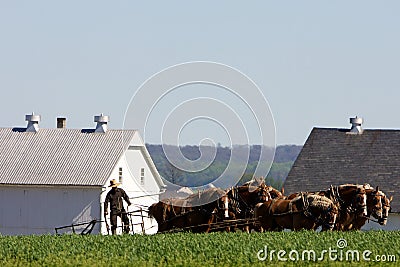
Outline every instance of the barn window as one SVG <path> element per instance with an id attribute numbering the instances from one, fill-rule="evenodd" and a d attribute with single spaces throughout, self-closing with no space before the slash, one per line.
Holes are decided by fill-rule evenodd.
<path id="1" fill-rule="evenodd" d="M 122 183 L 123 178 L 122 175 L 122 167 L 119 167 L 119 183 Z"/>
<path id="2" fill-rule="evenodd" d="M 141 168 L 140 181 L 141 185 L 144 185 L 145 171 L 145 169 L 143 168 Z"/>

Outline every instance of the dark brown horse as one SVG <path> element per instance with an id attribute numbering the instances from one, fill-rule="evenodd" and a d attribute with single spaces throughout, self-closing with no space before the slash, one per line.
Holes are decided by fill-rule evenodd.
<path id="1" fill-rule="evenodd" d="M 211 223 L 215 222 L 218 218 L 229 218 L 229 199 L 224 190 L 216 188 L 211 188 L 202 192 L 194 194 L 184 199 L 169 199 L 153 204 L 149 209 L 149 216 L 155 218 L 159 226 L 158 232 L 161 232 L 175 229 L 179 230 L 195 232 L 209 232 L 211 229 Z"/>
<path id="2" fill-rule="evenodd" d="M 227 194 L 229 198 L 230 202 L 230 208 L 238 219 L 253 219 L 254 215 L 254 209 L 257 204 L 270 200 L 270 199 L 281 198 L 283 197 L 282 193 L 275 189 L 271 186 L 267 186 L 262 180 L 254 180 L 257 182 L 251 181 L 246 183 L 241 186 L 234 187 L 229 190 Z M 257 231 L 261 231 L 259 227 L 247 225 L 241 229 L 249 233 L 251 228 Z"/>
<path id="3" fill-rule="evenodd" d="M 169 224 L 168 226 L 167 221 L 176 216 L 176 211 L 173 209 L 175 208 L 171 203 L 171 199 L 165 199 L 151 205 L 148 210 L 148 215 L 150 218 L 154 218 L 157 222 L 158 226 L 158 232 L 163 232 L 167 230 L 168 230 Z M 190 210 L 190 207 L 186 209 Z"/>
<path id="4" fill-rule="evenodd" d="M 330 230 L 334 227 L 338 213 L 338 210 L 336 206 L 329 198 L 315 194 L 300 194 L 300 195 L 290 200 L 284 199 L 275 199 L 262 203 L 257 204 L 255 211 L 255 217 L 257 218 L 264 230 L 275 231 L 285 229 L 297 230 L 304 229 L 315 229 L 322 225 L 323 230 Z"/>

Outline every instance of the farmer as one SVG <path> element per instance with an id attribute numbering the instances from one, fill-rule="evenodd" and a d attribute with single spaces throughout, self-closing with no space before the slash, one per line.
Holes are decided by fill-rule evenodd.
<path id="1" fill-rule="evenodd" d="M 104 205 L 104 212 L 106 216 L 108 213 L 108 204 L 110 201 L 110 214 L 111 230 L 113 235 L 117 234 L 116 233 L 117 223 L 117 216 L 119 216 L 123 222 L 124 226 L 123 232 L 128 234 L 130 230 L 129 225 L 129 220 L 126 212 L 124 208 L 122 198 L 127 202 L 128 206 L 132 204 L 131 203 L 128 196 L 124 190 L 117 187 L 121 184 L 114 179 L 112 179 L 109 186 L 112 189 L 107 193 Z"/>

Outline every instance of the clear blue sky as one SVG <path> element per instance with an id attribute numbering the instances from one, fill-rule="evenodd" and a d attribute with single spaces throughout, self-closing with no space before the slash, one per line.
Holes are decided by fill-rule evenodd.
<path id="1" fill-rule="evenodd" d="M 32 111 L 42 115 L 41 127 L 55 127 L 55 118 L 60 115 L 68 117 L 67 124 L 70 128 L 94 127 L 93 115 L 103 112 L 111 116 L 110 128 L 122 128 L 124 113 L 130 99 L 138 87 L 153 74 L 171 65 L 194 60 L 214 61 L 226 64 L 242 71 L 257 83 L 268 100 L 275 119 L 277 144 L 303 144 L 313 126 L 349 128 L 348 117 L 357 115 L 365 118 L 364 128 L 400 128 L 399 104 L 400 94 L 400 1 L 260 1 L 236 3 L 232 1 L 199 1 L 195 3 L 186 1 L 135 2 L 131 1 L 39 1 L 0 1 L 0 53 L 1 127 L 25 126 L 24 115 Z M 205 127 L 193 125 L 193 134 Z M 191 143 L 189 130 L 183 142 Z"/>

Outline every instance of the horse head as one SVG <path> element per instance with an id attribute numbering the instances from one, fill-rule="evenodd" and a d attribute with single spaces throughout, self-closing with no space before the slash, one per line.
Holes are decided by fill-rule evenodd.
<path id="1" fill-rule="evenodd" d="M 353 190 L 353 196 L 351 206 L 354 210 L 356 214 L 363 216 L 367 216 L 368 212 L 367 211 L 367 197 L 365 188 L 361 185 L 356 185 L 356 186 Z"/>
<path id="2" fill-rule="evenodd" d="M 229 218 L 229 198 L 227 194 L 225 194 L 219 199 L 218 200 L 218 209 L 224 211 L 224 216 L 225 218 Z"/>
<path id="3" fill-rule="evenodd" d="M 378 220 L 379 224 L 384 225 L 386 225 L 388 216 L 390 211 L 390 203 L 392 202 L 393 198 L 393 196 L 392 195 L 389 199 L 384 193 L 383 199 L 382 197 L 383 212 L 382 217 L 379 219 Z"/>
<path id="4" fill-rule="evenodd" d="M 201 207 L 209 212 L 213 212 L 212 213 L 216 212 L 218 213 L 223 212 L 225 218 L 229 218 L 229 197 L 230 191 L 226 191 L 219 188 L 214 188 L 210 189 L 206 190 L 208 191 L 203 192 L 203 197 Z"/>
<path id="5" fill-rule="evenodd" d="M 328 225 L 329 230 L 333 230 L 334 226 L 335 226 L 338 213 L 338 209 L 336 205 L 331 201 L 328 208 L 325 211 L 325 222 L 326 220 Z"/>
<path id="6" fill-rule="evenodd" d="M 272 199 L 270 192 L 271 192 L 272 188 L 271 186 L 268 186 L 264 183 L 263 183 L 259 185 L 255 191 L 257 192 L 257 197 L 256 201 L 257 203 L 269 201 L 267 200 Z"/>
<path id="7" fill-rule="evenodd" d="M 165 202 L 170 201 L 168 200 L 163 200 L 161 201 L 160 201 L 151 205 L 148 209 L 148 217 L 152 219 L 154 218 L 157 222 L 159 225 L 166 221 L 166 220 L 170 218 L 171 205 Z"/>
<path id="8" fill-rule="evenodd" d="M 384 196 L 385 196 L 383 192 L 379 190 L 379 188 L 377 185 L 376 190 L 372 191 L 369 195 L 370 196 L 367 200 L 368 209 L 373 217 L 379 220 L 380 219 L 383 217 L 383 200 Z"/>

